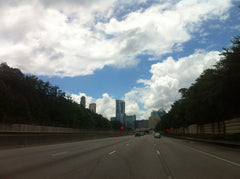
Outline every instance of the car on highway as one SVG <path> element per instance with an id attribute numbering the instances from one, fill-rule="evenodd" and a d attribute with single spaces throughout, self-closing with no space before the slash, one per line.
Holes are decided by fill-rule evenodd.
<path id="1" fill-rule="evenodd" d="M 136 132 L 135 134 L 135 138 L 136 137 L 142 136 L 140 132 Z"/>
<path id="2" fill-rule="evenodd" d="M 161 138 L 161 134 L 159 132 L 155 132 L 154 134 L 154 138 Z"/>

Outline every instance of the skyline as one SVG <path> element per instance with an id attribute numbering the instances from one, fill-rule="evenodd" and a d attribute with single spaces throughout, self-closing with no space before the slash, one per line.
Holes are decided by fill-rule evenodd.
<path id="1" fill-rule="evenodd" d="M 0 37 L 1 41 L 0 62 L 6 62 L 9 66 L 17 68 L 27 74 L 33 74 L 45 81 L 49 81 L 52 85 L 56 85 L 75 101 L 79 103 L 81 96 L 86 96 L 86 107 L 91 103 L 97 103 L 97 112 L 108 118 L 115 116 L 115 99 L 125 100 L 126 106 L 126 115 L 136 114 L 138 119 L 147 119 L 150 115 L 151 111 L 160 109 L 169 110 L 173 102 L 180 98 L 179 88 L 188 88 L 205 69 L 210 68 L 220 59 L 219 55 L 224 47 L 228 48 L 233 37 L 240 34 L 240 16 L 239 1 L 224 0 L 220 1 L 216 0 L 202 1 L 189 0 L 175 1 L 149 1 L 145 0 L 137 1 L 133 0 L 125 2 L 111 0 L 105 1 L 80 1 L 74 0 L 66 1 L 62 0 L 58 1 L 35 0 L 30 2 L 26 0 L 20 2 L 13 0 L 8 1 L 0 0 L 0 10 L 1 22 Z"/>

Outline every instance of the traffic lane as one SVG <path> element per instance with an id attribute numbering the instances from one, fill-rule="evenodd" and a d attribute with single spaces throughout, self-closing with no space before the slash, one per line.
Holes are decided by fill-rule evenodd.
<path id="1" fill-rule="evenodd" d="M 229 147 L 217 144 L 216 144 L 201 142 L 194 141 L 181 139 L 180 140 L 178 139 L 172 138 L 171 140 L 175 142 L 182 143 L 180 144 L 186 145 L 190 147 L 193 147 L 204 152 L 205 152 L 209 153 L 213 155 L 219 156 L 228 160 L 232 161 L 236 163 L 240 163 L 240 149 L 238 148 Z"/>
<path id="2" fill-rule="evenodd" d="M 4 160 L 6 158 L 10 159 L 9 158 L 9 157 L 14 158 L 25 156 L 38 154 L 40 153 L 53 152 L 57 152 L 58 150 L 62 151 L 60 150 L 77 149 L 74 147 L 78 147 L 77 150 L 78 150 L 81 148 L 87 148 L 90 146 L 94 146 L 105 145 L 105 143 L 110 141 L 114 142 L 118 140 L 123 140 L 131 136 L 125 136 L 123 137 L 119 137 L 115 138 L 115 137 L 100 139 L 89 140 L 76 142 L 63 143 L 59 144 L 41 145 L 40 146 L 26 147 L 11 149 L 0 149 L 1 153 L 0 154 L 0 160 Z"/>
<path id="3" fill-rule="evenodd" d="M 116 159 L 117 154 L 122 151 L 121 149 L 134 143 L 134 138 L 132 135 L 129 139 L 122 142 L 94 152 L 87 154 L 89 155 L 79 156 L 78 158 L 74 158 L 74 160 L 69 160 L 68 163 L 64 163 L 63 165 L 60 163 L 56 165 L 57 169 L 61 168 L 65 171 L 61 174 L 59 174 L 57 178 L 113 178 L 124 178 L 129 173 L 128 171 L 128 167 L 124 164 L 123 164 Z M 104 161 L 106 160 L 113 160 L 113 163 L 111 163 L 112 170 L 111 171 L 109 167 Z M 66 166 L 70 168 L 68 168 L 64 167 Z"/>
<path id="4" fill-rule="evenodd" d="M 90 153 L 102 148 L 117 144 L 131 139 L 131 135 L 126 137 L 112 138 L 93 140 L 62 144 L 54 145 L 49 145 L 36 147 L 32 147 L 10 150 L 1 150 L 0 157 L 0 165 L 1 169 L 0 172 L 0 176 L 15 176 L 19 174 L 28 173 L 32 170 L 32 171 L 37 170 L 42 167 L 49 166 L 51 169 L 51 165 L 55 165 L 55 163 L 59 163 L 64 162 L 67 160 L 71 160 L 75 157 L 85 155 L 90 152 Z"/>
<path id="5" fill-rule="evenodd" d="M 120 162 L 118 161 L 122 159 L 118 157 L 118 153 L 123 152 L 122 148 L 123 149 L 127 149 L 125 148 L 128 147 L 132 146 L 136 143 L 135 138 L 131 136 L 130 139 L 125 141 L 121 143 L 116 144 L 107 148 L 102 149 L 97 151 L 93 153 L 89 153 L 88 155 L 73 159 L 76 161 L 71 160 L 67 164 L 65 163 L 69 169 L 67 169 L 63 166 L 59 166 L 56 168 L 63 167 L 64 171 L 65 172 L 58 176 L 60 178 L 117 178 L 125 178 L 129 173 L 128 167 L 126 166 L 124 162 Z M 109 165 L 105 163 L 106 159 L 108 162 L 109 160 L 113 162 Z M 73 165 L 70 167 L 68 166 Z"/>
<path id="6" fill-rule="evenodd" d="M 202 151 L 195 146 L 195 148 L 187 146 L 178 141 L 180 140 L 164 137 L 160 139 L 155 139 L 156 147 L 159 151 L 159 157 L 163 158 L 171 173 L 174 178 L 240 178 L 240 167 L 223 160 L 221 160 L 221 157 L 217 158 L 212 155 L 208 155 L 208 153 Z M 240 156 L 238 154 L 236 157 Z"/>
<path id="7" fill-rule="evenodd" d="M 55 177 L 62 178 L 138 178 L 195 178 L 199 177 L 214 178 L 221 175 L 218 175 L 200 174 L 208 172 L 205 167 L 199 167 L 199 159 L 203 156 L 199 156 L 199 152 L 188 147 L 175 140 L 166 138 L 156 139 L 149 135 L 150 136 L 136 137 L 130 136 L 128 137 L 99 140 L 85 142 L 81 145 L 74 143 L 63 145 L 56 147 L 51 146 L 50 148 L 51 158 L 48 154 L 45 158 L 50 158 L 49 160 L 41 165 L 35 165 L 23 171 L 19 170 L 19 172 L 9 176 L 23 178 L 51 178 Z M 227 172 L 231 170 L 226 169 L 227 178 L 234 178 L 234 175 L 229 175 Z M 218 166 L 216 171 L 215 166 L 211 168 L 211 172 L 218 172 L 219 168 Z M 197 156 L 192 155 L 191 152 L 197 152 Z M 179 156 L 170 157 L 178 152 Z M 44 154 L 44 150 L 38 148 L 38 152 L 42 151 Z M 206 155 L 205 162 L 209 160 Z M 226 174 L 221 176 L 226 179 Z M 93 146 L 95 146 L 95 150 L 91 150 Z M 33 153 L 37 153 L 37 151 L 33 149 Z M 53 156 L 53 151 L 57 152 Z M 35 160 L 39 160 L 36 156 Z M 84 150 L 82 149 L 84 145 Z"/>
<path id="8" fill-rule="evenodd" d="M 48 163 L 53 163 L 60 160 L 64 157 L 64 160 L 66 160 L 66 155 L 68 159 L 74 158 L 77 155 L 82 155 L 87 153 L 85 152 L 91 152 L 91 150 L 95 150 L 106 147 L 106 145 L 112 145 L 119 142 L 125 141 L 129 137 L 125 137 L 121 138 L 113 138 L 98 140 L 91 140 L 86 142 L 72 143 L 58 145 L 42 146 L 40 147 L 24 148 L 12 150 L 2 150 L 0 156 L 0 163 L 1 169 L 0 174 L 7 174 L 22 173 L 26 172 L 30 169 L 34 169 L 42 166 Z M 57 155 L 59 157 L 53 157 Z"/>
<path id="9" fill-rule="evenodd" d="M 94 152 L 88 153 L 87 155 L 79 156 L 81 155 L 75 157 L 70 160 L 67 160 L 63 162 L 58 162 L 53 165 L 47 165 L 40 168 L 41 173 L 35 171 L 29 172 L 21 177 L 28 178 L 34 176 L 48 178 L 56 177 L 59 178 L 144 178 L 160 178 L 167 178 L 165 175 L 163 169 L 161 172 L 161 164 L 158 159 L 156 151 L 153 150 L 153 142 L 144 136 L 140 138 L 135 138 L 133 137 L 125 141 Z M 136 152 L 139 151 L 139 154 Z"/>
<path id="10" fill-rule="evenodd" d="M 121 145 L 116 148 L 114 153 L 110 153 L 101 159 L 98 164 L 95 168 L 92 173 L 91 178 L 147 178 L 151 178 L 155 179 L 162 178 L 169 178 L 168 172 L 166 173 L 162 164 L 157 155 L 157 151 L 154 147 L 154 144 L 152 140 L 151 136 L 144 136 L 142 137 L 137 137 L 130 143 L 126 143 Z"/>

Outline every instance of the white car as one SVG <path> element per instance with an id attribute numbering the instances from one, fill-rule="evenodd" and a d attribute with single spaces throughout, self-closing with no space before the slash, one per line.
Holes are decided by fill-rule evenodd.
<path id="1" fill-rule="evenodd" d="M 156 132 L 154 134 L 154 138 L 161 138 L 161 137 L 160 133 Z"/>

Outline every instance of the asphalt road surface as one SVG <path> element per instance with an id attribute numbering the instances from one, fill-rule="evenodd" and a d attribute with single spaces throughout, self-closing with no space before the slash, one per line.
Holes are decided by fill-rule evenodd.
<path id="1" fill-rule="evenodd" d="M 101 178 L 105 179 L 110 178 L 136 178 L 140 179 L 144 178 L 157 179 L 163 178 L 170 179 L 178 178 L 183 179 L 223 178 L 230 179 L 240 179 L 240 149 L 224 147 L 222 146 L 171 138 L 165 137 L 155 139 L 151 134 L 146 136 L 136 137 L 132 136 L 109 138 L 53 145 L 39 146 L 15 149 L 0 150 L 0 178 L 63 178 Z"/>

